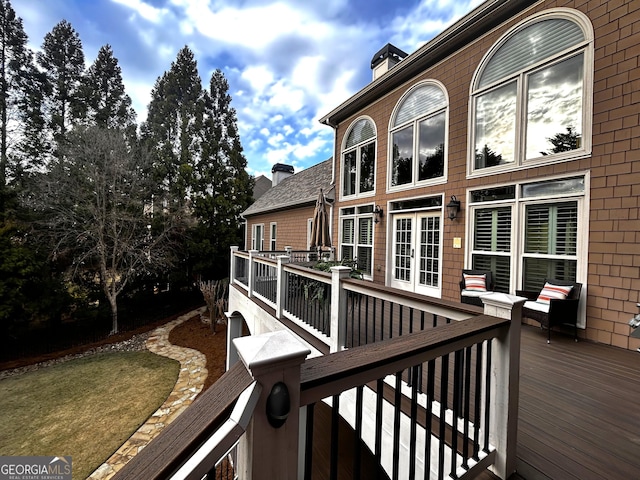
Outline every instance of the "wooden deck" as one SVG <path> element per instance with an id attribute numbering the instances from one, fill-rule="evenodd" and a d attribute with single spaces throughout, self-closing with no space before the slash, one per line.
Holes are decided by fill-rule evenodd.
<path id="1" fill-rule="evenodd" d="M 521 353 L 519 425 L 518 436 L 518 472 L 526 480 L 545 479 L 580 480 L 599 479 L 631 479 L 640 476 L 640 353 L 586 341 L 574 342 L 571 336 L 553 333 L 551 344 L 546 344 L 546 333 L 535 327 L 523 326 Z"/>

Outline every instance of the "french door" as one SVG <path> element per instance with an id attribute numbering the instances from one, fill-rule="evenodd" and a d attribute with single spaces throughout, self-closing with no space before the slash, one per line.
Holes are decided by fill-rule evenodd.
<path id="1" fill-rule="evenodd" d="M 442 237 L 441 232 L 441 212 L 419 212 L 408 214 L 398 214 L 393 217 L 393 232 L 391 278 L 391 287 L 397 288 L 440 298 L 441 294 Z"/>

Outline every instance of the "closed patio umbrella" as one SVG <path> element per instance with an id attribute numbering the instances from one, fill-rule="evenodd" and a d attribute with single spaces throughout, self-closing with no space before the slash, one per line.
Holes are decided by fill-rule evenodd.
<path id="1" fill-rule="evenodd" d="M 329 218 L 326 201 L 322 189 L 321 189 L 317 200 L 313 218 L 311 236 L 311 242 L 310 247 L 314 248 L 331 247 L 331 241 L 329 229 Z"/>

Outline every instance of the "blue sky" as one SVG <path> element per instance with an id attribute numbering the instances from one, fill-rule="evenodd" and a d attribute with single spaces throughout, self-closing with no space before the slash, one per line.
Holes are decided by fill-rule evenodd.
<path id="1" fill-rule="evenodd" d="M 388 42 L 410 54 L 479 4 L 480 0 L 176 0 L 12 0 L 12 7 L 23 21 L 31 49 L 39 50 L 46 34 L 62 19 L 69 21 L 78 33 L 82 42 L 87 65 L 92 64 L 101 45 L 110 44 L 121 66 L 125 85 L 140 122 L 144 120 L 154 82 L 171 64 L 180 48 L 187 45 L 194 51 L 203 85 L 207 85 L 213 70 L 222 69 L 229 83 L 232 105 L 236 110 L 241 139 L 250 174 L 271 176 L 271 166 L 279 162 L 293 165 L 297 172 L 332 156 L 333 130 L 317 122 L 319 118 L 336 107 L 371 81 L 370 61 L 373 55 Z"/>

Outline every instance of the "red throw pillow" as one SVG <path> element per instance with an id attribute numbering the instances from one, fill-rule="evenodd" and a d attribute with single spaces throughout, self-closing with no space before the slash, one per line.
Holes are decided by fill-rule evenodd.
<path id="1" fill-rule="evenodd" d="M 478 275 L 467 274 L 463 274 L 464 279 L 465 283 L 465 290 L 487 292 L 486 285 L 486 274 Z"/>
<path id="2" fill-rule="evenodd" d="M 547 282 L 542 290 L 539 295 L 536 301 L 545 304 L 549 304 L 551 299 L 566 299 L 570 292 L 573 287 L 571 286 L 560 286 L 551 284 Z"/>

